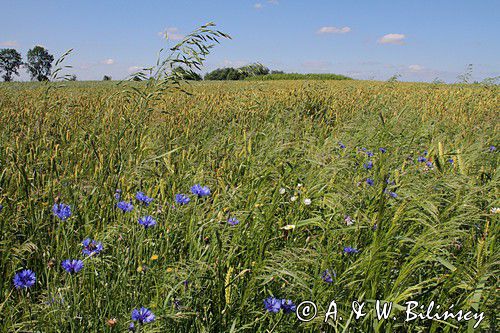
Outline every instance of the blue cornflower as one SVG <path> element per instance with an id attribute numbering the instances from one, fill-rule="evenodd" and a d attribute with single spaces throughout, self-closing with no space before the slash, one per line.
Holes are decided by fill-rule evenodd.
<path id="1" fill-rule="evenodd" d="M 428 152 L 427 150 L 424 150 L 423 155 L 426 156 L 427 156 Z"/>
<path id="2" fill-rule="evenodd" d="M 333 276 L 334 277 L 336 276 L 334 272 L 332 278 L 332 275 L 327 268 L 322 274 L 321 277 L 326 283 L 333 283 Z"/>
<path id="3" fill-rule="evenodd" d="M 281 308 L 282 308 L 284 313 L 286 314 L 295 312 L 296 310 L 296 305 L 290 300 L 282 299 L 281 302 Z"/>
<path id="4" fill-rule="evenodd" d="M 451 158 L 450 157 L 447 161 L 451 164 L 454 164 L 454 160 Z"/>
<path id="5" fill-rule="evenodd" d="M 338 143 L 340 148 L 343 149 L 347 148 L 346 147 L 342 142 L 340 142 Z"/>
<path id="6" fill-rule="evenodd" d="M 26 288 L 26 289 L 32 287 L 36 282 L 36 276 L 34 272 L 28 269 L 26 269 L 19 272 L 14 275 L 13 282 L 15 286 L 17 289 Z"/>
<path id="7" fill-rule="evenodd" d="M 356 249 L 351 247 L 344 247 L 343 251 L 345 252 L 343 253 L 350 254 L 354 254 L 359 252 L 360 251 Z"/>
<path id="8" fill-rule="evenodd" d="M 363 164 L 364 168 L 368 170 L 372 169 L 373 167 L 373 163 L 372 161 L 368 161 L 368 162 Z"/>
<path id="9" fill-rule="evenodd" d="M 374 184 L 374 180 L 370 178 L 368 178 L 367 177 L 366 182 L 369 186 L 373 186 Z"/>
<path id="10" fill-rule="evenodd" d="M 124 212 L 128 212 L 132 211 L 134 207 L 133 206 L 131 202 L 127 201 L 121 201 L 117 203 L 117 208 L 121 209 Z"/>
<path id="11" fill-rule="evenodd" d="M 130 332 L 135 332 L 136 330 L 134 323 L 132 323 L 134 322 L 130 323 L 128 330 Z"/>
<path id="12" fill-rule="evenodd" d="M 387 149 L 382 147 L 378 149 L 380 150 L 379 151 L 382 153 L 386 153 L 387 151 Z"/>
<path id="13" fill-rule="evenodd" d="M 137 321 L 141 324 L 153 322 L 156 318 L 152 311 L 144 307 L 139 308 L 141 309 L 133 309 L 131 317 L 133 321 Z"/>
<path id="14" fill-rule="evenodd" d="M 423 157 L 424 156 L 419 156 L 417 160 L 418 162 L 422 163 L 427 161 L 427 158 Z"/>
<path id="15" fill-rule="evenodd" d="M 391 196 L 393 198 L 397 198 L 398 197 L 397 193 L 390 191 L 388 192 L 389 196 Z"/>
<path id="16" fill-rule="evenodd" d="M 0 204 L 0 212 L 3 210 L 4 206 Z"/>
<path id="17" fill-rule="evenodd" d="M 62 203 L 58 204 L 57 203 L 53 205 L 52 211 L 55 216 L 64 221 L 69 218 L 72 214 L 70 206 Z"/>
<path id="18" fill-rule="evenodd" d="M 78 273 L 83 267 L 84 266 L 83 261 L 75 259 L 71 260 L 72 259 L 67 259 L 62 262 L 62 266 L 68 273 L 73 274 Z"/>
<path id="19" fill-rule="evenodd" d="M 361 149 L 364 153 L 365 151 L 366 153 L 367 149 L 363 147 Z"/>
<path id="20" fill-rule="evenodd" d="M 136 195 L 136 199 L 141 202 L 147 206 L 153 201 L 153 198 L 151 198 L 146 195 L 142 192 L 137 192 Z"/>
<path id="21" fill-rule="evenodd" d="M 265 309 L 269 312 L 276 313 L 280 311 L 282 305 L 281 300 L 278 299 L 274 297 L 270 297 L 264 300 L 264 305 Z"/>
<path id="22" fill-rule="evenodd" d="M 367 151 L 366 153 L 369 157 L 373 157 L 374 155 L 374 153 L 370 151 Z"/>
<path id="23" fill-rule="evenodd" d="M 195 185 L 191 187 L 191 192 L 199 197 L 208 196 L 211 194 L 210 190 L 207 186 L 203 186 L 203 187 L 199 184 L 195 184 Z"/>
<path id="24" fill-rule="evenodd" d="M 426 165 L 427 167 L 432 169 L 433 167 L 433 166 L 432 162 L 428 161 L 427 160 Z"/>
<path id="25" fill-rule="evenodd" d="M 121 191 L 120 189 L 116 189 L 115 192 L 114 196 L 116 200 L 120 200 L 121 196 Z"/>
<path id="26" fill-rule="evenodd" d="M 83 245 L 82 253 L 87 256 L 89 256 L 98 255 L 103 249 L 102 243 L 96 241 L 89 238 L 86 238 L 86 239 L 82 241 L 82 247 Z"/>
<path id="27" fill-rule="evenodd" d="M 233 217 L 231 217 L 227 220 L 228 224 L 231 224 L 229 225 L 234 226 L 240 223 L 240 222 L 237 218 Z"/>
<path id="28" fill-rule="evenodd" d="M 184 194 L 176 194 L 175 196 L 175 200 L 178 204 L 183 205 L 188 204 L 190 202 L 190 198 Z"/>
<path id="29" fill-rule="evenodd" d="M 493 145 L 492 144 L 489 148 L 489 151 L 492 152 L 496 151 L 496 147 Z"/>
<path id="30" fill-rule="evenodd" d="M 151 227 L 154 227 L 157 223 L 153 218 L 152 216 L 146 216 L 144 217 L 139 219 L 139 224 L 143 225 L 145 229 L 147 229 Z"/>

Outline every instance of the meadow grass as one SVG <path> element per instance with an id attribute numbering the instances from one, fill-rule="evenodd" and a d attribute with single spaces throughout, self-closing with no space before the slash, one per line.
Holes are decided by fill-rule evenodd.
<path id="1" fill-rule="evenodd" d="M 410 300 L 486 312 L 479 330 L 495 332 L 498 322 L 498 222 L 499 192 L 498 152 L 489 147 L 498 144 L 498 87 L 489 87 L 347 81 L 279 81 L 271 82 L 215 82 L 190 84 L 191 96 L 175 90 L 150 103 L 147 92 L 133 95 L 123 91 L 145 83 L 67 83 L 63 88 L 47 90 L 47 85 L 14 83 L 0 85 L 0 279 L 0 332 L 125 332 L 129 326 L 133 309 L 145 306 L 156 315 L 156 320 L 138 328 L 145 332 L 370 332 L 441 332 L 472 331 L 473 322 L 419 320 L 405 323 L 399 306 Z M 318 305 L 319 317 L 303 324 L 292 314 L 266 312 L 263 301 L 270 296 L 292 300 L 296 304 L 311 299 Z M 373 303 L 376 299 L 395 302 L 399 320 L 377 320 L 372 305 L 366 316 L 355 321 L 350 315 L 353 299 Z M 14 288 L 14 274 L 24 268 L 35 271 L 37 283 L 29 289 Z M 83 256 L 81 242 L 88 237 L 103 243 L 103 252 L 91 257 Z M 324 323 L 322 315 L 334 298 L 344 321 Z M 64 259 L 83 259 L 84 269 L 71 275 L 60 266 Z M 70 205 L 72 216 L 61 221 L 51 211 L 55 202 Z M 132 200 L 134 210 L 125 214 L 117 208 L 116 189 L 121 191 L 121 200 Z M 199 198 L 190 193 L 190 187 L 198 183 L 209 187 L 212 195 Z M 146 229 L 137 222 L 139 218 L 151 215 L 158 225 Z M 148 207 L 134 198 L 138 190 L 155 199 Z M 181 192 L 192 198 L 187 205 L 178 205 L 173 198 Z M 332 275 L 332 283 L 324 282 L 322 274 L 327 268 Z M 359 253 L 346 254 L 343 247 L 354 247 Z M 234 227 L 227 222 L 232 216 L 240 221 Z M 417 162 L 420 156 L 432 163 Z M 364 168 L 372 160 L 373 168 Z"/>

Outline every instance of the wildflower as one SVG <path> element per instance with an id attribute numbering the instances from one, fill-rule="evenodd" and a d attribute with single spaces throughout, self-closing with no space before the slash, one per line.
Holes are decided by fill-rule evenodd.
<path id="1" fill-rule="evenodd" d="M 365 151 L 366 153 L 367 149 L 363 147 L 361 149 L 364 153 Z"/>
<path id="2" fill-rule="evenodd" d="M 82 241 L 83 250 L 82 248 L 82 253 L 87 256 L 97 255 L 98 254 L 102 251 L 103 247 L 101 242 L 98 242 L 89 238 L 88 238 Z"/>
<path id="3" fill-rule="evenodd" d="M 498 207 L 495 207 L 491 208 L 490 212 L 493 214 L 499 214 L 500 212 L 500 208 Z"/>
<path id="4" fill-rule="evenodd" d="M 300 188 L 304 185 L 302 183 L 298 183 L 297 186 L 299 188 Z"/>
<path id="5" fill-rule="evenodd" d="M 347 148 L 346 147 L 342 142 L 340 142 L 338 143 L 340 148 L 343 149 Z"/>
<path id="6" fill-rule="evenodd" d="M 493 145 L 492 144 L 489 148 L 489 151 L 492 152 L 496 151 L 496 147 Z"/>
<path id="7" fill-rule="evenodd" d="M 374 155 L 374 153 L 370 151 L 368 151 L 365 153 L 369 156 L 367 157 L 373 157 Z"/>
<path id="8" fill-rule="evenodd" d="M 265 309 L 269 312 L 276 313 L 280 311 L 282 303 L 280 302 L 282 301 L 274 297 L 270 297 L 264 300 L 264 305 Z"/>
<path id="9" fill-rule="evenodd" d="M 62 203 L 58 204 L 57 203 L 53 205 L 52 211 L 55 216 L 64 221 L 70 217 L 72 215 L 70 206 Z"/>
<path id="10" fill-rule="evenodd" d="M 175 200 L 178 204 L 183 205 L 188 204 L 190 202 L 190 198 L 184 194 L 176 194 L 175 196 Z"/>
<path id="11" fill-rule="evenodd" d="M 373 186 L 374 184 L 374 180 L 370 178 L 368 178 L 367 177 L 366 182 L 369 186 Z"/>
<path id="12" fill-rule="evenodd" d="M 237 218 L 233 217 L 231 217 L 227 220 L 228 224 L 231 224 L 229 225 L 234 226 L 240 223 L 240 222 Z"/>
<path id="13" fill-rule="evenodd" d="M 296 225 L 287 225 L 283 227 L 280 229 L 287 230 L 294 230 L 296 227 Z"/>
<path id="14" fill-rule="evenodd" d="M 150 259 L 152 261 L 158 260 L 159 256 L 155 254 L 153 254 Z"/>
<path id="15" fill-rule="evenodd" d="M 427 161 L 427 159 L 425 157 L 421 156 L 419 156 L 417 160 L 418 162 L 422 163 Z"/>
<path id="16" fill-rule="evenodd" d="M 154 218 L 150 216 L 146 216 L 144 217 L 139 219 L 138 223 L 143 226 L 144 226 L 145 229 L 147 229 L 151 227 L 153 227 L 158 223 L 153 219 Z"/>
<path id="17" fill-rule="evenodd" d="M 141 309 L 133 309 L 131 317 L 133 321 L 136 321 L 140 323 L 140 324 L 149 323 L 154 321 L 156 317 L 155 316 L 150 310 L 144 307 L 139 308 Z"/>
<path id="18" fill-rule="evenodd" d="M 135 326 L 133 322 L 131 323 L 130 324 L 128 330 L 130 332 L 135 332 L 136 328 L 135 330 Z"/>
<path id="19" fill-rule="evenodd" d="M 211 194 L 210 189 L 206 186 L 202 186 L 198 184 L 195 184 L 195 185 L 191 187 L 191 192 L 199 197 L 208 196 Z"/>
<path id="20" fill-rule="evenodd" d="M 393 198 L 397 198 L 398 197 L 397 193 L 390 191 L 388 192 L 389 196 L 391 196 Z"/>
<path id="21" fill-rule="evenodd" d="M 296 305 L 290 300 L 282 299 L 281 302 L 281 308 L 282 308 L 284 313 L 286 314 L 295 312 L 296 310 Z"/>
<path id="22" fill-rule="evenodd" d="M 351 247 L 344 247 L 343 251 L 345 252 L 343 253 L 350 254 L 354 254 L 359 252 L 360 251 L 356 249 Z"/>
<path id="23" fill-rule="evenodd" d="M 4 206 L 0 204 L 0 212 L 3 210 Z"/>
<path id="24" fill-rule="evenodd" d="M 426 156 L 427 156 L 428 152 L 427 150 L 424 150 L 423 155 Z"/>
<path id="25" fill-rule="evenodd" d="M 133 210 L 133 206 L 131 202 L 123 201 L 117 203 L 117 208 L 121 209 L 124 212 L 129 212 Z"/>
<path id="26" fill-rule="evenodd" d="M 374 224 L 372 228 L 372 231 L 376 231 L 378 227 L 377 224 Z"/>
<path id="27" fill-rule="evenodd" d="M 321 276 L 324 282 L 328 283 L 332 283 L 333 282 L 333 278 L 331 273 L 330 273 L 328 269 L 326 269 L 322 274 Z M 336 276 L 334 272 L 333 274 L 334 278 Z"/>
<path id="28" fill-rule="evenodd" d="M 73 274 L 78 273 L 83 267 L 84 266 L 83 261 L 74 259 L 73 260 L 67 259 L 62 262 L 62 266 L 68 273 Z"/>
<path id="29" fill-rule="evenodd" d="M 13 280 L 14 285 L 17 289 L 26 288 L 26 289 L 32 287 L 36 282 L 36 276 L 34 272 L 28 269 L 25 269 L 15 274 Z"/>
<path id="30" fill-rule="evenodd" d="M 353 219 L 348 215 L 347 214 L 344 218 L 344 220 L 347 226 L 349 226 L 354 225 L 352 224 L 356 221 Z"/>
<path id="31" fill-rule="evenodd" d="M 153 198 L 151 198 L 146 195 L 142 192 L 137 192 L 136 195 L 136 199 L 141 202 L 145 205 L 148 206 L 153 200 Z"/>
<path id="32" fill-rule="evenodd" d="M 427 160 L 426 165 L 427 167 L 431 169 L 433 168 L 433 166 L 432 162 L 428 161 Z"/>
<path id="33" fill-rule="evenodd" d="M 114 196 L 116 200 L 120 200 L 121 196 L 121 191 L 120 189 L 116 189 L 115 192 Z"/>
<path id="34" fill-rule="evenodd" d="M 451 158 L 450 157 L 447 161 L 451 164 L 454 164 L 454 160 Z"/>
<path id="35" fill-rule="evenodd" d="M 308 206 L 309 204 L 310 206 L 312 202 L 310 198 L 307 198 L 303 200 L 304 204 Z"/>
<path id="36" fill-rule="evenodd" d="M 292 196 L 290 199 L 291 202 L 293 202 L 297 200 L 297 197 L 296 196 Z"/>
<path id="37" fill-rule="evenodd" d="M 285 194 L 286 190 L 285 188 L 280 188 L 279 193 L 280 194 L 282 195 Z"/>
<path id="38" fill-rule="evenodd" d="M 387 151 L 388 150 L 382 147 L 378 149 L 380 150 L 379 151 L 382 153 L 386 153 Z"/>
<path id="39" fill-rule="evenodd" d="M 368 161 L 368 162 L 363 164 L 364 168 L 368 170 L 372 169 L 373 167 L 373 163 L 372 161 Z"/>

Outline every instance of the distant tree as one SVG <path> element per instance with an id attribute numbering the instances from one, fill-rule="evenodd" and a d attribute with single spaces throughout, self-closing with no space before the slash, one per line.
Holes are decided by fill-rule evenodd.
<path id="1" fill-rule="evenodd" d="M 54 59 L 53 55 L 49 54 L 45 48 L 41 46 L 35 46 L 34 48 L 29 50 L 27 54 L 27 68 L 32 80 L 45 81 L 49 80 L 49 77 L 51 73 L 52 63 Z"/>
<path id="2" fill-rule="evenodd" d="M 263 75 L 269 74 L 270 70 L 265 66 L 259 63 L 254 63 L 239 68 L 239 70 L 244 73 L 243 74 L 245 78 L 247 77 Z"/>
<path id="3" fill-rule="evenodd" d="M 269 73 L 272 74 L 285 74 L 285 72 L 281 70 L 273 70 Z"/>
<path id="4" fill-rule="evenodd" d="M 74 74 L 73 74 L 67 77 L 68 82 L 69 81 L 77 81 L 77 76 Z"/>
<path id="5" fill-rule="evenodd" d="M 112 79 L 112 77 L 108 75 L 104 75 L 103 77 L 103 81 L 111 81 Z"/>
<path id="6" fill-rule="evenodd" d="M 269 74 L 269 69 L 261 64 L 256 63 L 237 68 L 229 67 L 223 68 L 219 68 L 205 75 L 205 80 L 242 80 L 248 77 L 250 77 Z"/>
<path id="7" fill-rule="evenodd" d="M 22 65 L 22 61 L 21 54 L 14 49 L 2 49 L 0 52 L 0 73 L 4 73 L 2 76 L 5 82 L 9 82 L 13 80 L 12 79 L 13 74 L 19 75 L 18 70 L 21 65 Z"/>

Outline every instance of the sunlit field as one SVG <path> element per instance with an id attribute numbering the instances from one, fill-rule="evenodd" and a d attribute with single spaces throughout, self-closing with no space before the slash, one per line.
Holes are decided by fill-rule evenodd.
<path id="1" fill-rule="evenodd" d="M 427 306 L 432 300 L 442 308 L 485 313 L 476 331 L 494 332 L 498 329 L 499 221 L 498 125 L 499 88 L 476 85 L 455 85 L 345 81 L 281 81 L 218 82 L 183 85 L 188 93 L 171 89 L 152 99 L 143 83 L 90 82 L 0 84 L 0 332 L 271 332 L 472 332 L 476 321 L 404 319 L 405 302 L 416 301 Z M 319 314 L 310 322 L 299 321 L 294 310 L 302 301 L 314 301 Z M 377 320 L 374 308 L 375 299 L 394 303 L 394 319 Z M 353 301 L 365 301 L 366 316 L 355 320 L 350 306 Z M 340 320 L 324 320 L 330 301 L 336 300 Z"/>

